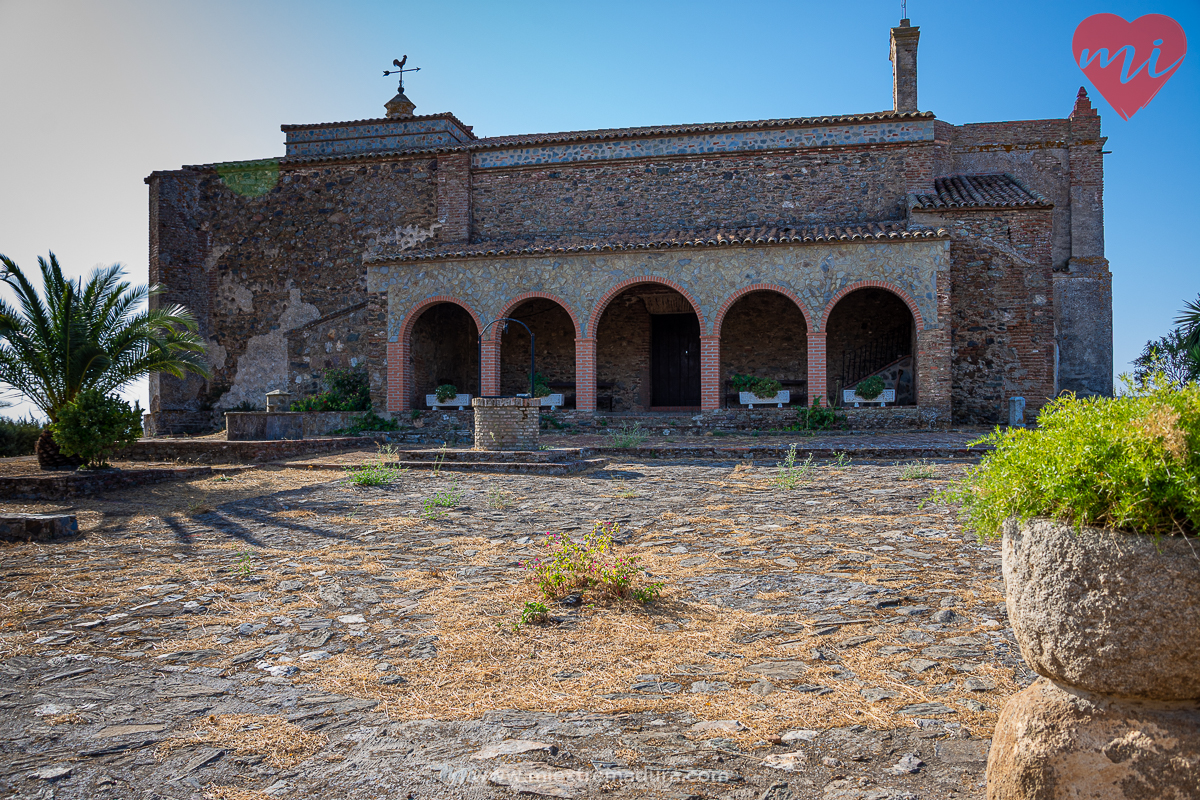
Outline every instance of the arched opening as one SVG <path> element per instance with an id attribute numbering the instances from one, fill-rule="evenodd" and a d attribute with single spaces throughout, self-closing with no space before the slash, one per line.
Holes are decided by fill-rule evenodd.
<path id="1" fill-rule="evenodd" d="M 736 408 L 740 402 L 731 382 L 734 374 L 777 379 L 790 394 L 790 405 L 807 405 L 807 387 L 808 345 L 807 324 L 800 308 L 786 295 L 770 290 L 748 292 L 731 306 L 721 322 L 720 335 L 721 375 L 725 405 Z"/>
<path id="2" fill-rule="evenodd" d="M 916 330 L 913 314 L 902 299 L 888 290 L 876 288 L 862 288 L 849 293 L 839 301 L 830 314 L 826 324 L 827 378 L 828 398 L 831 404 L 842 405 L 843 389 L 852 389 L 864 379 L 876 375 L 882 378 L 886 389 L 895 389 L 897 405 L 914 405 L 917 397 L 915 352 Z"/>
<path id="3" fill-rule="evenodd" d="M 568 407 L 575 406 L 575 326 L 568 312 L 555 301 L 544 298 L 533 298 L 520 303 L 504 316 L 523 322 L 534 333 L 536 368 L 553 393 L 562 393 Z M 529 334 L 519 325 L 511 324 L 501 333 L 500 356 L 500 385 L 502 394 L 509 395 L 530 392 Z"/>
<path id="4" fill-rule="evenodd" d="M 690 410 L 701 406 L 701 382 L 700 323 L 694 308 L 685 296 L 667 286 L 646 282 L 627 288 L 608 302 L 596 328 L 597 409 L 605 411 Z"/>
<path id="5" fill-rule="evenodd" d="M 478 328 L 470 313 L 464 308 L 454 303 L 442 302 L 429 307 L 418 318 L 413 325 L 410 337 L 410 353 L 413 379 L 411 399 L 413 409 L 426 407 L 426 395 L 433 393 L 438 385 L 452 384 L 461 392 L 479 396 Z"/>

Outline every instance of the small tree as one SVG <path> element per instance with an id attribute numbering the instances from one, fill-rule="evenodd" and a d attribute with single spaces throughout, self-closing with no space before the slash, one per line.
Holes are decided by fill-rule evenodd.
<path id="1" fill-rule="evenodd" d="M 142 412 L 138 404 L 132 407 L 119 397 L 106 395 L 97 389 L 86 389 L 79 392 L 73 402 L 60 409 L 58 418 L 51 426 L 51 433 L 63 454 L 79 456 L 87 468 L 107 467 L 107 457 L 114 450 L 136 441 L 142 433 Z"/>

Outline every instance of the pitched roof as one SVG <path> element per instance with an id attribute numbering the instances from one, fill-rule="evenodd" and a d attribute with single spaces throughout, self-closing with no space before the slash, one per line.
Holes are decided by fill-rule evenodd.
<path id="1" fill-rule="evenodd" d="M 1051 208 L 1053 204 L 1038 192 L 1029 189 L 1009 173 L 965 174 L 936 178 L 934 182 L 934 194 L 909 194 L 909 208 L 920 209 L 967 208 L 997 207 L 1002 208 L 1035 207 Z"/>
<path id="2" fill-rule="evenodd" d="M 366 260 L 377 263 L 493 257 L 568 254 L 682 248 L 749 246 L 866 241 L 891 241 L 950 238 L 946 229 L 924 227 L 906 228 L 903 223 L 888 222 L 848 226 L 825 226 L 805 228 L 775 228 L 771 227 L 725 230 L 680 231 L 607 238 L 564 237 L 435 245 L 427 249 L 405 251 L 394 254 L 380 254 Z"/>

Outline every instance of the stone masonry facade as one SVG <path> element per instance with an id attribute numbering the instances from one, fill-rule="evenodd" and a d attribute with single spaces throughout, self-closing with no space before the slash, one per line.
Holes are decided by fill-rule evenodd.
<path id="1" fill-rule="evenodd" d="M 1031 414 L 1060 392 L 1112 394 L 1111 280 L 1103 242 L 1103 145 L 1099 118 L 1081 89 L 1067 118 L 953 125 L 917 108 L 917 28 L 905 23 L 892 30 L 894 109 L 866 114 L 479 138 L 452 114 L 417 116 L 403 93 L 392 99 L 386 119 L 288 126 L 285 156 L 156 172 L 149 176 L 151 281 L 168 287 L 155 303 L 183 302 L 196 313 L 210 348 L 211 379 L 152 378 L 152 427 L 158 433 L 206 430 L 229 408 L 261 407 L 267 391 L 316 392 L 329 369 L 365 369 L 378 412 L 407 415 L 443 379 L 478 397 L 527 391 L 529 338 L 521 326 L 488 323 L 510 316 L 535 330 L 538 370 L 576 413 L 675 410 L 679 396 L 702 415 L 737 406 L 728 383 L 734 373 L 780 379 L 792 393 L 791 405 L 841 401 L 840 392 L 868 375 L 905 376 L 904 397 L 929 424 L 1000 422 L 1011 396 L 1024 396 Z"/>

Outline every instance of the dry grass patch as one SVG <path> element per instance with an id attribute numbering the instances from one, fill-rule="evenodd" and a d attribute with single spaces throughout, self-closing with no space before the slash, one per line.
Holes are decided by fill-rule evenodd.
<path id="1" fill-rule="evenodd" d="M 155 754 L 161 760 L 177 749 L 199 745 L 209 745 L 232 750 L 240 755 L 262 755 L 268 764 L 279 769 L 293 766 L 312 756 L 326 745 L 328 739 L 324 734 L 309 732 L 279 716 L 246 714 L 207 715 L 195 721 L 190 729 L 163 740 Z"/>

